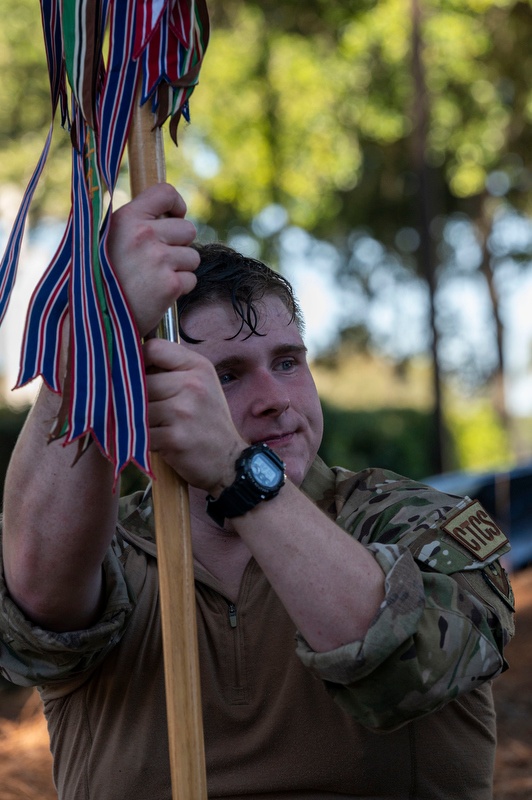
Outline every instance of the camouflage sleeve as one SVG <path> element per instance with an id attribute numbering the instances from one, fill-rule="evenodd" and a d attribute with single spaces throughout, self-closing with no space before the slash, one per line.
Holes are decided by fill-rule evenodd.
<path id="1" fill-rule="evenodd" d="M 60 633 L 44 630 L 27 619 L 11 598 L 5 584 L 1 554 L 1 530 L 0 526 L 0 674 L 12 682 L 21 686 L 35 686 L 56 683 L 81 677 L 89 670 L 95 667 L 117 643 L 121 637 L 132 609 L 133 602 L 116 547 L 110 548 L 103 565 L 107 594 L 106 607 L 98 622 L 90 629 L 72 632 Z"/>
<path id="2" fill-rule="evenodd" d="M 334 489 L 320 497 L 320 505 L 330 514 L 333 506 L 338 523 L 367 546 L 385 573 L 385 598 L 364 639 L 327 653 L 314 653 L 302 637 L 298 637 L 298 653 L 303 662 L 321 677 L 336 700 L 364 726 L 377 730 L 393 729 L 410 720 L 438 709 L 457 696 L 494 677 L 506 667 L 502 650 L 513 633 L 512 593 L 497 557 L 508 550 L 506 537 L 480 514 L 478 505 L 445 495 L 387 472 L 370 470 L 354 476 L 338 471 Z M 475 514 L 486 523 L 483 536 L 492 538 L 481 553 L 466 549 L 459 535 L 473 526 Z M 483 539 L 479 532 L 472 545 Z"/>

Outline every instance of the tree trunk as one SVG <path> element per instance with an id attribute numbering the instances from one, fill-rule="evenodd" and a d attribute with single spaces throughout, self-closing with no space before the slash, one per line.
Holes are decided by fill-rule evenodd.
<path id="1" fill-rule="evenodd" d="M 414 93 L 412 113 L 413 130 L 412 137 L 412 159 L 419 186 L 418 195 L 418 220 L 420 240 L 419 257 L 419 270 L 426 280 L 429 291 L 429 305 L 433 390 L 433 424 L 432 459 L 436 472 L 442 472 L 446 465 L 445 442 L 446 438 L 443 414 L 442 385 L 438 354 L 439 335 L 436 320 L 435 294 L 436 290 L 436 266 L 430 232 L 430 225 L 434 215 L 434 203 L 430 170 L 426 160 L 427 138 L 430 121 L 430 108 L 422 55 L 422 34 L 421 29 L 422 17 L 421 0 L 411 0 L 412 36 L 412 74 L 414 85 Z"/>
<path id="2" fill-rule="evenodd" d="M 492 227 L 492 221 L 485 209 L 485 204 L 482 199 L 480 206 L 480 213 L 476 220 L 477 231 L 479 236 L 482 255 L 480 270 L 485 279 L 488 290 L 495 327 L 496 341 L 496 365 L 491 378 L 493 390 L 493 407 L 504 429 L 509 432 L 510 420 L 507 407 L 504 376 L 505 372 L 504 337 L 504 326 L 500 312 L 500 298 L 495 283 L 490 254 L 487 244 Z"/>

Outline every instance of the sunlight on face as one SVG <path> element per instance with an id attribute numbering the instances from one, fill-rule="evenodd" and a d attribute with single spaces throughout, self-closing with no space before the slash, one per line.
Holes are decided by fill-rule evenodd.
<path id="1" fill-rule="evenodd" d="M 280 299 L 270 294 L 260 303 L 258 334 L 249 335 L 248 328 L 240 329 L 241 325 L 229 302 L 193 308 L 185 317 L 187 335 L 203 340 L 200 344 L 186 345 L 208 358 L 216 369 L 236 427 L 243 438 L 250 443 L 265 442 L 285 461 L 288 475 L 297 486 L 301 483 L 317 453 L 323 432 L 322 412 L 316 388 L 307 363 L 306 349 L 296 324 L 290 321 L 290 315 Z"/>

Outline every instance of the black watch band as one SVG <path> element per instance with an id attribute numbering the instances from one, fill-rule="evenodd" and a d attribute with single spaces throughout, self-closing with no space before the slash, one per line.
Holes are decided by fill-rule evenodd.
<path id="1" fill-rule="evenodd" d="M 223 526 L 225 519 L 241 516 L 257 506 L 260 502 L 270 500 L 278 494 L 286 479 L 284 462 L 263 442 L 245 449 L 235 463 L 236 477 L 232 485 L 223 490 L 218 499 L 208 495 L 207 500 L 207 513 L 219 526 Z"/>

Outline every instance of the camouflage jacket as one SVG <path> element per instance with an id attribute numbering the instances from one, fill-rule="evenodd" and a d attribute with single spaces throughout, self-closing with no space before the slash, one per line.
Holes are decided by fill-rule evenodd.
<path id="1" fill-rule="evenodd" d="M 363 641 L 353 642 L 331 653 L 314 653 L 299 636 L 298 652 L 304 663 L 322 677 L 336 700 L 367 727 L 385 730 L 442 707 L 445 703 L 506 669 L 503 651 L 514 632 L 513 614 L 514 602 L 510 582 L 499 560 L 510 548 L 507 539 L 477 502 L 447 495 L 388 471 L 373 468 L 355 474 L 340 468 L 329 469 L 317 459 L 302 487 L 321 509 L 372 551 L 386 575 L 386 597 Z"/>
<path id="2" fill-rule="evenodd" d="M 451 496 L 379 468 L 354 474 L 341 468 L 329 469 L 317 458 L 301 488 L 330 518 L 368 547 L 386 574 L 386 596 L 364 639 L 327 653 L 315 653 L 299 635 L 296 651 L 303 664 L 319 676 L 340 705 L 367 728 L 389 730 L 442 707 L 451 700 L 493 678 L 506 667 L 503 650 L 513 633 L 513 595 L 499 558 L 510 549 L 507 540 L 478 504 Z M 104 566 L 107 578 L 108 605 L 99 623 L 88 631 L 63 634 L 44 631 L 28 622 L 12 602 L 0 575 L 0 669 L 12 681 L 24 685 L 52 685 L 95 668 L 119 642 L 135 606 L 124 567 L 124 552 L 134 544 L 152 556 L 156 554 L 150 492 L 134 494 L 122 501 L 121 524 Z"/>

